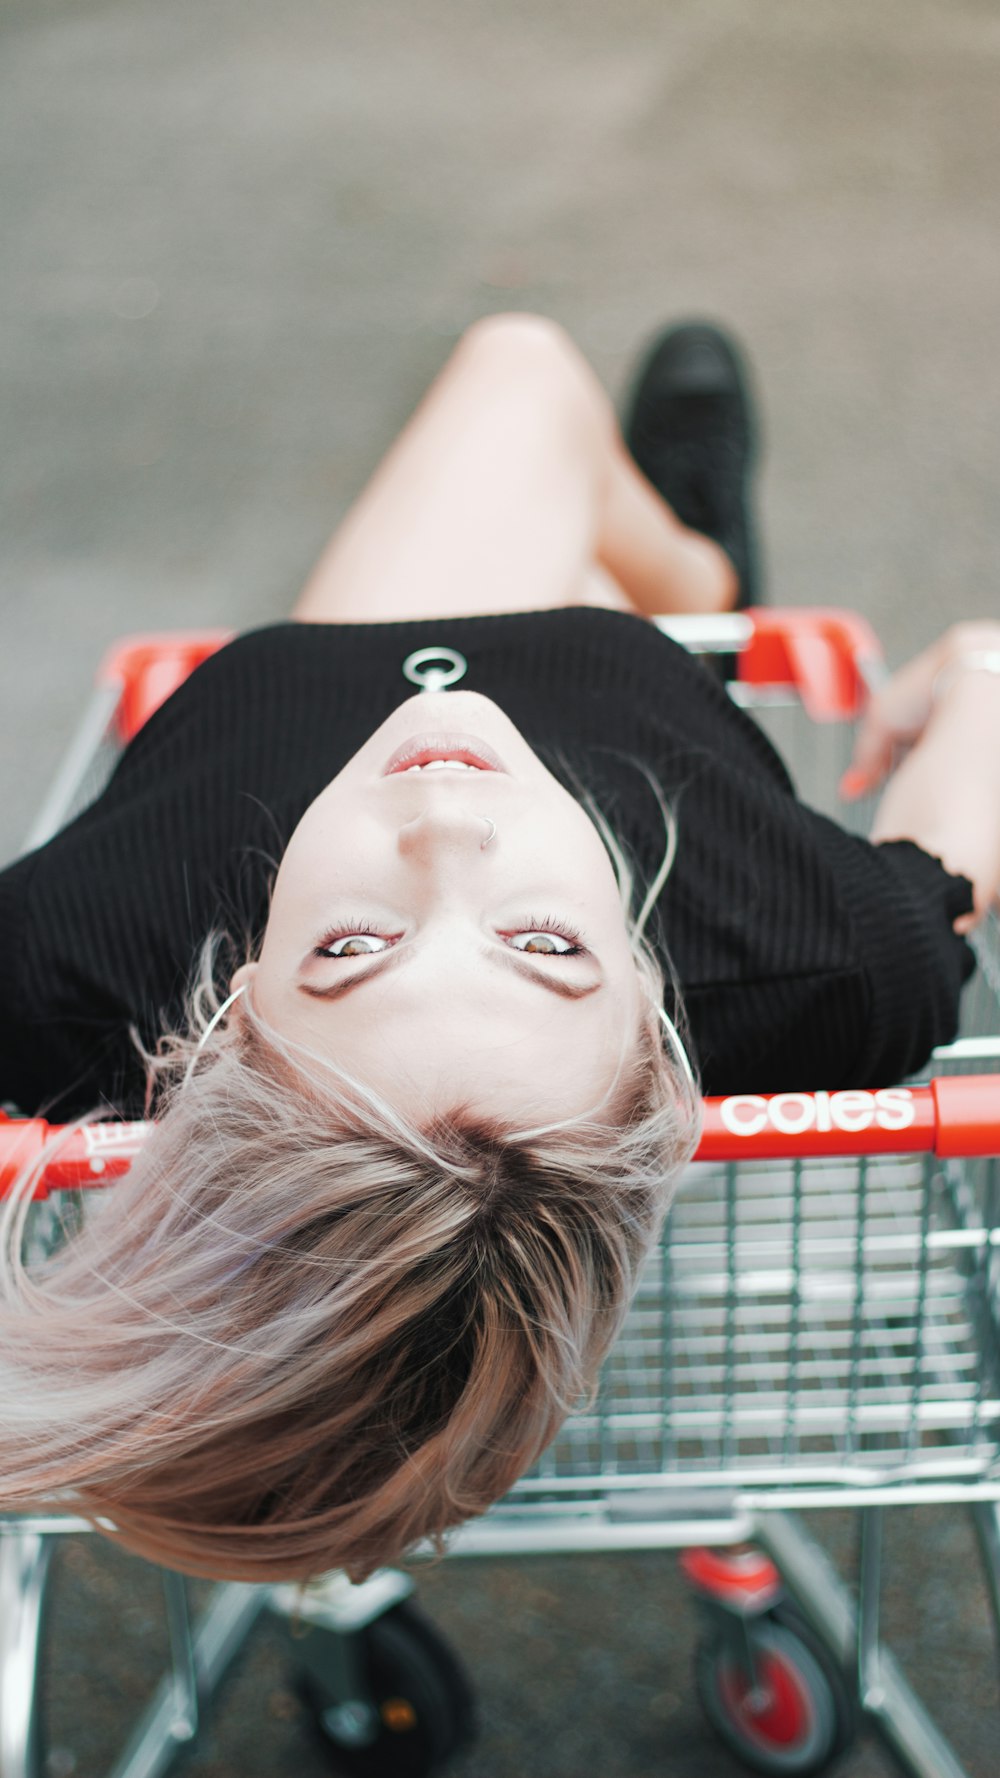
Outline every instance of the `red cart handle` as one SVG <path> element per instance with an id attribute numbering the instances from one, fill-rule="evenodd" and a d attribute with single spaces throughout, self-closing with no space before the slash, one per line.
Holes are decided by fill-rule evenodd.
<path id="1" fill-rule="evenodd" d="M 738 658 L 738 678 L 744 683 L 764 687 L 790 687 L 799 694 L 806 712 L 814 721 L 829 722 L 853 719 L 863 709 L 873 682 L 883 674 L 883 656 L 878 638 L 866 620 L 848 609 L 824 608 L 758 608 L 745 613 L 752 626 L 751 637 Z M 116 726 L 122 743 L 130 741 L 153 713 L 201 663 L 232 638 L 227 630 L 135 635 L 116 643 L 103 660 L 99 676 L 100 684 L 121 686 Z"/>
<path id="2" fill-rule="evenodd" d="M 768 1094 L 742 1094 L 706 1100 L 703 1133 L 696 1158 L 700 1160 L 729 1160 L 892 1153 L 933 1153 L 942 1159 L 1000 1154 L 1000 1074 L 939 1077 L 926 1086 Z"/>
<path id="3" fill-rule="evenodd" d="M 883 656 L 877 636 L 865 619 L 846 608 L 820 607 L 812 608 L 758 608 L 744 614 L 751 624 L 751 637 L 737 659 L 739 681 L 761 687 L 790 687 L 797 692 L 809 717 L 820 722 L 847 721 L 861 713 L 873 683 L 883 675 Z M 209 630 L 132 636 L 115 644 L 103 661 L 99 677 L 102 684 L 117 684 L 122 688 L 116 723 L 121 741 L 129 742 L 154 712 L 204 660 L 232 638 L 229 631 Z"/>
<path id="4" fill-rule="evenodd" d="M 55 1151 L 36 1181 L 33 1196 L 36 1200 L 46 1199 L 51 1191 L 95 1187 L 111 1183 L 127 1172 L 153 1125 L 141 1122 L 93 1123 L 73 1130 L 60 1145 L 58 1140 L 66 1126 L 50 1125 L 43 1119 L 11 1120 L 0 1113 L 0 1198 L 5 1196 L 24 1169 L 36 1167 L 50 1144 Z"/>
<path id="5" fill-rule="evenodd" d="M 942 1158 L 1000 1155 L 1000 1075 L 943 1076 L 926 1086 L 807 1093 L 741 1094 L 705 1100 L 703 1133 L 695 1158 L 701 1162 L 818 1156 L 932 1153 Z M 92 1123 L 72 1132 L 58 1148 L 37 1181 L 33 1196 L 41 1200 L 54 1190 L 98 1187 L 112 1182 L 126 1173 L 152 1126 L 141 1122 Z M 10 1120 L 0 1115 L 0 1198 L 24 1168 L 38 1164 L 47 1145 L 60 1136 L 60 1128 L 39 1120 Z"/>

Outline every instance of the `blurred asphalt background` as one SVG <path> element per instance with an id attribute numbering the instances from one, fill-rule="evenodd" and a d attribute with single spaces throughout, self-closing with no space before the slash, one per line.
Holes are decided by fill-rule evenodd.
<path id="1" fill-rule="evenodd" d="M 210 624 L 248 626 L 283 615 L 324 539 L 468 321 L 499 307 L 542 309 L 569 326 L 616 393 L 637 345 L 662 318 L 704 313 L 731 321 L 749 343 L 763 391 L 768 445 L 761 497 L 772 600 L 856 604 L 871 615 L 897 661 L 955 617 L 998 613 L 1000 377 L 1000 12 L 984 0 L 490 0 L 369 0 L 363 5 L 253 0 L 7 0 L 0 14 L 0 408 L 5 446 L 0 464 L 0 856 L 11 856 L 51 776 L 104 646 L 122 632 Z M 426 1604 L 465 1654 L 481 1697 L 483 1735 L 455 1778 L 691 1778 L 737 1770 L 708 1737 L 691 1696 L 692 1615 L 667 1556 L 445 1565 L 421 1587 Z M 901 1654 L 976 1778 L 994 1778 L 1000 1763 L 996 1668 L 972 1538 L 955 1515 L 923 1509 L 890 1522 L 888 1617 Z M 49 1680 L 55 1778 L 103 1771 L 152 1672 L 160 1645 L 155 1576 L 91 1541 L 64 1548 L 58 1567 Z M 285 1679 L 277 1632 L 262 1628 L 188 1770 L 199 1778 L 322 1772 Z M 845 1778 L 879 1778 L 895 1769 L 868 1738 L 844 1765 Z M 848 1525 L 835 1520 L 824 1531 L 848 1560 Z"/>

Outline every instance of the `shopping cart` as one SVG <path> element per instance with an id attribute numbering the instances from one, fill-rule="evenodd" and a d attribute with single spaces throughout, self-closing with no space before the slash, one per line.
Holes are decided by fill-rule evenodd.
<path id="1" fill-rule="evenodd" d="M 1000 1621 L 1000 1074 L 1000 934 L 994 921 L 977 935 L 980 969 L 965 998 L 961 1041 L 935 1054 L 932 1082 L 865 1093 L 738 1095 L 707 1103 L 705 1133 L 590 1409 L 570 1419 L 536 1468 L 499 1505 L 450 1540 L 454 1556 L 677 1548 L 706 1614 L 696 1673 L 705 1710 L 728 1746 L 759 1771 L 818 1773 L 846 1746 L 863 1715 L 878 1723 L 905 1770 L 924 1778 L 963 1778 L 963 1770 L 878 1638 L 882 1522 L 888 1506 L 942 1502 L 967 1507 L 976 1523 L 992 1603 Z M 358 1587 L 333 1574 L 307 1587 L 220 1585 L 193 1627 L 183 1578 L 163 1573 L 172 1665 L 114 1770 L 114 1778 L 155 1778 L 193 1741 L 204 1708 L 264 1609 L 297 1627 L 289 1652 L 336 1769 L 359 1778 L 413 1778 L 439 1770 L 470 1732 L 471 1692 L 453 1655 L 413 1604 L 413 1577 L 385 1570 Z M 806 798 L 829 808 L 855 717 L 881 665 L 870 629 L 850 613 L 770 611 L 715 619 L 666 619 L 661 626 L 697 652 L 740 655 L 740 677 L 731 689 L 793 757 Z M 57 1536 L 90 1529 L 78 1520 L 35 1515 L 0 1520 L 0 1778 L 37 1778 L 44 1759 L 36 1673 L 48 1564 Z M 97 791 L 122 744 L 224 636 L 145 638 L 119 646 L 104 666 L 96 698 L 28 842 L 37 846 Z M 31 1239 L 44 1246 L 64 1222 L 56 1195 L 114 1184 L 145 1138 L 144 1125 L 90 1125 L 62 1145 L 40 1182 Z M 857 1507 L 862 1531 L 856 1599 L 800 1524 L 800 1510 Z M 0 1121 L 0 1189 L 49 1136 L 38 1120 Z"/>

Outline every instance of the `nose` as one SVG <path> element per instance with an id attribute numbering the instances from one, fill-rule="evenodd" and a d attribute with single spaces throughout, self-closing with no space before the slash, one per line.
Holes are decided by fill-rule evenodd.
<path id="1" fill-rule="evenodd" d="M 486 849 L 495 833 L 494 823 L 488 818 L 469 809 L 457 800 L 449 796 L 434 799 L 399 828 L 398 839 L 400 854 L 417 862 L 432 863 L 446 854 L 473 856 Z"/>

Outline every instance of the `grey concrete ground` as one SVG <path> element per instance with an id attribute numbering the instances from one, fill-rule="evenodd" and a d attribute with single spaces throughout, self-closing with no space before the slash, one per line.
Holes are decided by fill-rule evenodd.
<path id="1" fill-rule="evenodd" d="M 459 1652 L 475 1685 L 481 1723 L 477 1745 L 448 1769 L 455 1778 L 735 1778 L 747 1771 L 711 1739 L 695 1700 L 691 1658 L 699 1627 L 697 1615 L 678 1582 L 671 1554 L 448 1564 L 421 1576 L 420 1600 Z M 53 1778 L 104 1773 L 160 1672 L 166 1648 L 159 1588 L 154 1572 L 90 1541 L 74 1540 L 63 1548 L 53 1584 L 49 1711 Z M 996 1680 L 984 1596 L 969 1578 L 976 1559 L 971 1534 L 954 1512 L 922 1509 L 890 1518 L 885 1605 L 888 1635 L 935 1710 L 938 1722 L 967 1760 L 970 1778 L 994 1778 L 997 1767 Z M 320 1777 L 330 1768 L 295 1691 L 295 1648 L 274 1619 L 260 1624 L 186 1770 L 195 1778 Z M 837 1769 L 841 1778 L 890 1778 L 897 1769 L 868 1732 Z M 826 1519 L 822 1535 L 847 1572 L 851 1569 L 854 1524 L 849 1514 Z"/>
<path id="2" fill-rule="evenodd" d="M 52 771 L 102 648 L 122 631 L 211 623 L 249 625 L 283 613 L 318 548 L 465 324 L 496 307 L 541 308 L 568 324 L 616 391 L 637 341 L 663 316 L 705 312 L 732 320 L 750 344 L 765 395 L 768 445 L 762 500 L 774 600 L 857 603 L 872 615 L 897 659 L 953 617 L 1000 611 L 996 443 L 1000 430 L 1000 16 L 991 0 L 589 0 L 369 0 L 365 6 L 255 0 L 7 0 L 0 21 L 0 228 L 2 268 L 0 527 L 0 857 L 11 854 Z M 425 1593 L 469 1657 L 483 1700 L 484 1736 L 461 1778 L 578 1778 L 598 1769 L 622 1778 L 732 1771 L 708 1739 L 690 1699 L 690 1615 L 665 1557 L 443 1568 Z M 963 1526 L 930 1512 L 894 1530 L 892 1611 L 904 1653 L 978 1778 L 993 1778 L 999 1737 L 985 1602 Z M 60 1563 L 51 1686 L 57 1743 L 86 1775 L 100 1771 L 155 1645 L 149 1585 L 122 1559 L 81 1544 Z M 316 1773 L 272 1636 L 262 1631 L 192 1773 Z M 889 1771 L 880 1749 L 867 1741 L 843 1769 L 855 1778 Z"/>

